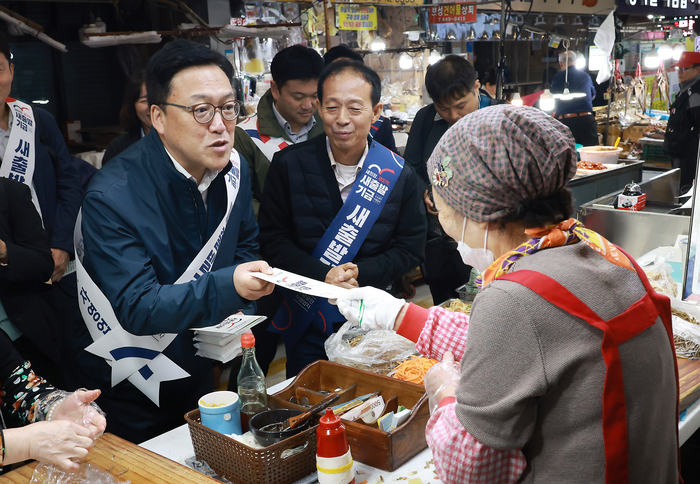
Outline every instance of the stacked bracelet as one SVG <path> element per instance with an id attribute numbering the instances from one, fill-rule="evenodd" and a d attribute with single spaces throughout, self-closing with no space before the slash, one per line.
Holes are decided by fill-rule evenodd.
<path id="1" fill-rule="evenodd" d="M 47 414 L 46 419 L 47 421 L 51 421 L 56 408 L 64 401 L 66 397 L 65 396 L 60 398 L 56 401 L 56 402 L 52 404 Z"/>

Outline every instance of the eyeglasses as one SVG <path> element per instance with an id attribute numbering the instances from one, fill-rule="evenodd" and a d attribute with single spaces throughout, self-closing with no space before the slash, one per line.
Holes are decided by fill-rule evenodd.
<path id="1" fill-rule="evenodd" d="M 676 67 L 677 71 L 681 71 L 684 72 L 684 71 L 700 67 L 700 64 L 694 64 L 694 65 L 687 67 Z"/>
<path id="2" fill-rule="evenodd" d="M 195 120 L 196 121 L 201 124 L 205 124 L 211 121 L 214 117 L 217 108 L 220 111 L 222 118 L 227 121 L 235 121 L 240 111 L 240 103 L 237 101 L 228 101 L 218 106 L 216 106 L 210 103 L 202 103 L 191 106 L 187 106 L 163 102 L 161 105 L 164 105 L 177 107 L 191 111 Z"/>

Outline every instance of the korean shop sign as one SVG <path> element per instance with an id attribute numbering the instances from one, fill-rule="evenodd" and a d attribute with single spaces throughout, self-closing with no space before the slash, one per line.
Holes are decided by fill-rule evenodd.
<path id="1" fill-rule="evenodd" d="M 471 23 L 476 22 L 477 18 L 476 16 L 477 10 L 475 3 L 469 3 L 465 4 L 454 4 L 438 5 L 430 7 L 429 12 L 429 24 L 450 23 Z"/>
<path id="2" fill-rule="evenodd" d="M 338 24 L 340 30 L 377 30 L 377 10 L 375 6 L 358 7 L 340 4 L 337 9 L 338 11 Z"/>

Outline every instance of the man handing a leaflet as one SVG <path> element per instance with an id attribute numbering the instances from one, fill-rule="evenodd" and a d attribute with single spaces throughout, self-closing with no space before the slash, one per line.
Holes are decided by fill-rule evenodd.
<path id="1" fill-rule="evenodd" d="M 234 68 L 221 54 L 191 41 L 174 40 L 151 58 L 147 68 L 146 81 L 153 129 L 139 144 L 115 158 L 95 176 L 85 196 L 76 231 L 78 289 L 82 318 L 65 338 L 72 349 L 67 381 L 71 386 L 102 387 L 101 407 L 110 415 L 110 432 L 139 443 L 182 424 L 182 414 L 196 407 L 198 398 L 213 390 L 211 360 L 195 356 L 191 328 L 211 326 L 239 310 L 253 312 L 253 301 L 271 292 L 273 285 L 251 276 L 258 272 L 271 273 L 267 262 L 257 260 L 257 227 L 252 207 L 248 163 L 233 150 L 233 135 L 239 110 L 230 81 Z"/>

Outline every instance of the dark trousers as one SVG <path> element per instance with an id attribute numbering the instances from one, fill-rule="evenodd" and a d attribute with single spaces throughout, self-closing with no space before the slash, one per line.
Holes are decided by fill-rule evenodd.
<path id="1" fill-rule="evenodd" d="M 568 127 L 571 131 L 576 143 L 586 146 L 594 146 L 599 144 L 597 129 L 597 125 L 594 114 L 582 116 L 559 119 L 560 122 Z M 608 144 L 610 144 L 610 140 L 608 140 Z M 613 144 L 616 140 L 612 140 Z"/>
<path id="2" fill-rule="evenodd" d="M 672 158 L 672 162 L 673 168 L 681 168 L 680 183 L 680 190 L 679 194 L 685 193 L 691 186 L 696 177 L 697 167 L 697 158 Z"/>
<path id="3" fill-rule="evenodd" d="M 287 379 L 295 376 L 308 365 L 318 360 L 328 360 L 325 349 L 325 342 L 328 338 L 321 330 L 312 324 L 308 327 L 306 331 L 294 348 L 285 347 L 287 355 L 286 374 Z M 333 324 L 335 333 L 343 324 L 343 322 Z"/>
<path id="4" fill-rule="evenodd" d="M 471 268 L 463 263 L 460 255 L 456 248 L 458 244 L 448 236 L 440 236 L 427 241 L 426 245 L 424 262 L 421 267 L 424 280 L 429 286 L 434 305 L 438 305 L 452 298 L 458 297 L 456 289 L 469 281 Z"/>

